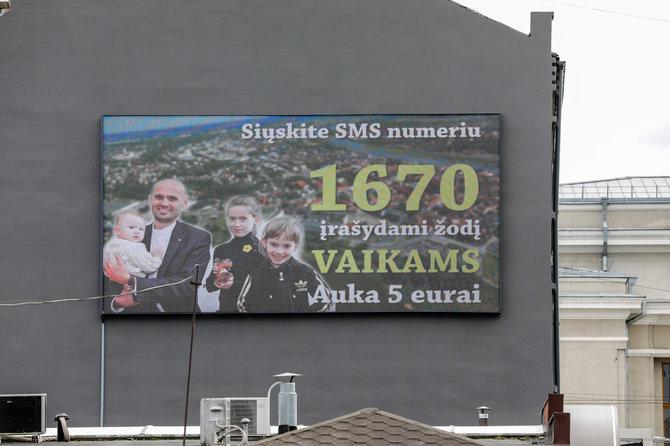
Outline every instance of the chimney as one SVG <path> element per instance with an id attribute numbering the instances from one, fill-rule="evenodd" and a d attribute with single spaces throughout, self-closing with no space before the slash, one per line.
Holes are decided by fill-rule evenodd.
<path id="1" fill-rule="evenodd" d="M 478 412 L 479 426 L 488 426 L 488 421 L 490 408 L 486 406 L 481 406 L 477 408 Z"/>
<path id="2" fill-rule="evenodd" d="M 288 372 L 273 376 L 280 382 L 280 390 L 278 396 L 278 433 L 280 434 L 297 429 L 297 395 L 295 391 L 295 387 L 294 378 L 303 375 Z"/>

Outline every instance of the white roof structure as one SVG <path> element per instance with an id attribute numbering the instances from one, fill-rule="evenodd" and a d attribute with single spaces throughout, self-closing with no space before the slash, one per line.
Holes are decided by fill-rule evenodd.
<path id="1" fill-rule="evenodd" d="M 624 177 L 604 180 L 561 184 L 559 191 L 559 202 L 587 202 L 600 201 L 603 197 L 613 201 L 670 201 L 670 176 L 657 176 L 655 177 Z"/>

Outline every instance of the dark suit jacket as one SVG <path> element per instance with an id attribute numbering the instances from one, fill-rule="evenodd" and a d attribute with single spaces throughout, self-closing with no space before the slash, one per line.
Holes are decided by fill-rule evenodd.
<path id="1" fill-rule="evenodd" d="M 137 278 L 135 300 L 141 304 L 124 309 L 124 313 L 151 313 L 160 311 L 156 303 L 166 312 L 178 313 L 193 312 L 194 286 L 188 281 L 178 285 L 142 292 L 146 288 L 177 282 L 188 277 L 194 277 L 194 265 L 199 264 L 199 279 L 202 279 L 210 258 L 211 236 L 208 232 L 185 223 L 177 221 L 168 243 L 164 258 L 155 278 Z M 149 251 L 153 224 L 148 224 L 143 241 Z"/>
<path id="2" fill-rule="evenodd" d="M 156 306 L 157 302 L 165 312 L 193 312 L 194 286 L 188 281 L 179 285 L 143 292 L 138 292 L 144 289 L 164 284 L 176 282 L 184 278 L 194 276 L 194 265 L 199 264 L 199 276 L 201 280 L 210 259 L 211 236 L 208 232 L 177 220 L 156 278 L 137 278 L 137 288 L 136 301 L 143 304 L 132 308 L 140 309 L 148 304 L 149 308 L 141 309 L 148 312 L 159 311 Z M 149 251 L 153 224 L 148 224 L 143 241 Z"/>

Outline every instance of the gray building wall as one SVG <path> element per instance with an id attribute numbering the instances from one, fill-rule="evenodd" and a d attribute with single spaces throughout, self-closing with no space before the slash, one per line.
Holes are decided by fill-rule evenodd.
<path id="1" fill-rule="evenodd" d="M 171 0 L 62 1 L 16 0 L 11 13 L 0 18 L 0 177 L 2 253 L 0 259 L 1 302 L 97 296 L 100 270 L 100 119 L 103 114 L 199 114 L 502 113 L 502 232 L 502 310 L 500 315 L 423 314 L 349 314 L 288 316 L 200 317 L 197 324 L 189 420 L 197 425 L 199 398 L 218 396 L 264 396 L 276 372 L 299 372 L 299 423 L 309 424 L 366 407 L 376 407 L 430 424 L 476 424 L 475 406 L 492 406 L 491 423 L 535 423 L 546 393 L 552 392 L 550 227 L 551 211 L 551 13 L 532 14 L 530 37 L 445 0 L 322 0 L 252 0 L 180 2 Z M 48 415 L 66 411 L 75 427 L 100 423 L 101 320 L 97 301 L 0 308 L 0 393 L 48 393 Z M 190 317 L 145 317 L 107 318 L 104 349 L 104 425 L 181 424 L 183 419 L 190 327 Z"/>

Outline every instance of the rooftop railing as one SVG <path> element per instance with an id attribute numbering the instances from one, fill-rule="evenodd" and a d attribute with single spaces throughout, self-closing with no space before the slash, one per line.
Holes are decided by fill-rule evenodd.
<path id="1" fill-rule="evenodd" d="M 591 183 L 589 184 L 577 184 L 561 185 L 559 191 L 559 202 L 598 202 L 605 198 L 613 202 L 662 201 L 670 201 L 670 185 L 623 185 L 595 184 Z"/>

